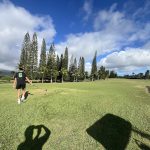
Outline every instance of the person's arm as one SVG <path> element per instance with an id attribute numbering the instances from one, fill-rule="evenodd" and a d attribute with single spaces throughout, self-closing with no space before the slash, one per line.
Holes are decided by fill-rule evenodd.
<path id="1" fill-rule="evenodd" d="M 15 88 L 17 81 L 15 77 L 13 84 L 14 89 Z"/>
<path id="2" fill-rule="evenodd" d="M 13 87 L 14 89 L 17 83 L 17 73 L 15 73 L 14 78 Z"/>
<path id="3" fill-rule="evenodd" d="M 27 76 L 26 79 L 30 84 L 32 84 L 32 80 L 29 80 L 29 78 Z"/>

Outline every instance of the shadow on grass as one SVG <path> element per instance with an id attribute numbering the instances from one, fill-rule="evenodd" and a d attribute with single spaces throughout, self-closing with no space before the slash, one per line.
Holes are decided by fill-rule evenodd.
<path id="1" fill-rule="evenodd" d="M 100 142 L 105 148 L 105 149 L 110 150 L 124 150 L 126 147 L 129 141 L 131 135 L 131 131 L 132 127 L 131 123 L 117 116 L 110 114 L 106 114 L 106 115 L 96 122 L 90 127 L 86 130 L 89 135 L 93 137 L 96 141 Z"/>
<path id="2" fill-rule="evenodd" d="M 29 95 L 34 95 L 32 94 L 28 91 L 26 91 L 25 94 L 25 99 L 27 99 Z"/>
<path id="3" fill-rule="evenodd" d="M 135 141 L 138 146 L 141 150 L 150 150 L 150 147 L 143 143 L 135 139 Z"/>
<path id="4" fill-rule="evenodd" d="M 32 125 L 30 126 L 26 129 L 24 135 L 25 133 L 25 141 L 20 144 L 19 145 L 17 149 L 18 150 L 42 150 L 43 145 L 45 144 L 49 137 L 51 133 L 51 132 L 48 128 L 43 125 L 39 125 L 35 126 L 36 125 Z M 42 129 L 44 131 L 44 135 L 42 131 Z M 36 135 L 35 133 L 36 131 Z"/>
<path id="5" fill-rule="evenodd" d="M 146 86 L 148 92 L 150 93 L 150 86 Z"/>
<path id="6" fill-rule="evenodd" d="M 125 150 L 130 140 L 131 135 L 131 131 L 133 131 L 135 132 L 144 138 L 148 139 L 148 140 L 150 139 L 150 135 L 147 134 L 142 132 L 137 129 L 132 129 L 132 124 L 128 121 L 124 120 L 124 119 L 119 117 L 112 114 L 107 114 L 99 120 L 97 121 L 91 126 L 86 130 L 88 134 L 92 137 L 97 141 L 102 144 L 105 149 L 110 150 Z M 147 147 L 144 144 L 139 142 L 139 145 Z M 138 143 L 135 140 L 136 144 Z M 142 150 L 146 150 L 148 149 L 144 149 Z"/>

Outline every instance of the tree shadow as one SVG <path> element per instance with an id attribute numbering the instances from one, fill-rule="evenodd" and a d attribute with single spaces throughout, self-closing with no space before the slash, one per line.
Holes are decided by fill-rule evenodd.
<path id="1" fill-rule="evenodd" d="M 45 144 L 49 137 L 51 133 L 51 132 L 48 128 L 43 125 L 39 125 L 35 126 L 36 125 L 32 125 L 30 126 L 26 129 L 24 134 L 25 136 L 25 141 L 20 144 L 19 145 L 17 149 L 18 150 L 42 150 L 43 145 Z M 37 131 L 36 136 L 34 136 L 35 131 Z M 43 135 L 42 130 L 44 130 L 44 134 Z"/>
<path id="2" fill-rule="evenodd" d="M 124 119 L 119 117 L 112 114 L 106 114 L 106 115 L 101 118 L 101 119 L 97 121 L 91 126 L 87 129 L 86 128 L 87 133 L 97 141 L 102 144 L 105 149 L 110 150 L 125 150 L 130 140 L 131 135 L 131 131 L 133 131 L 135 132 L 144 138 L 150 139 L 150 135 L 147 134 L 142 132 L 137 129 L 133 128 L 132 130 L 132 124 L 128 121 L 124 120 Z M 143 142 L 142 144 L 141 142 L 141 146 L 144 146 Z M 148 149 L 144 149 L 142 150 L 146 150 Z M 146 145 L 145 146 L 146 148 Z"/>
<path id="3" fill-rule="evenodd" d="M 129 141 L 131 135 L 131 131 L 132 127 L 131 123 L 117 116 L 110 114 L 106 114 L 106 115 L 96 122 L 90 127 L 86 130 L 89 135 L 93 137 L 96 141 L 100 142 L 105 148 L 105 149 L 110 150 L 124 150 L 126 147 Z"/>

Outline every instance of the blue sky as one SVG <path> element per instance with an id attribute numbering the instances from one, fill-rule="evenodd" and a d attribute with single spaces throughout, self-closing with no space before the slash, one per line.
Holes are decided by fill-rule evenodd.
<path id="1" fill-rule="evenodd" d="M 31 12 L 32 14 L 37 15 L 49 15 L 52 17 L 55 27 L 57 34 L 54 40 L 56 44 L 57 43 L 60 42 L 64 40 L 66 35 L 72 33 L 89 32 L 93 30 L 92 23 L 92 16 L 90 16 L 89 20 L 85 22 L 83 18 L 85 17 L 86 13 L 83 9 L 83 6 L 85 1 L 83 0 L 44 0 L 46 1 L 34 0 L 11 0 L 15 5 L 20 6 Z M 110 0 L 104 1 L 96 0 L 94 1 L 88 1 L 91 3 L 92 7 L 93 14 L 100 9 L 107 8 L 117 1 L 111 1 L 111 3 L 110 4 Z M 121 1 L 123 2 L 125 0 L 121 0 L 120 3 L 120 4 L 122 8 L 122 4 Z"/>
<path id="2" fill-rule="evenodd" d="M 139 72 L 144 72 L 148 69 L 150 69 L 150 1 L 148 0 L 82 0 L 43 0 L 45 1 L 37 0 L 2 0 L 0 3 L 0 22 L 4 22 L 0 26 L 1 30 L 0 35 L 1 46 L 0 51 L 1 54 L 0 59 L 0 69 L 6 68 L 10 70 L 14 69 L 19 59 L 21 45 L 23 40 L 24 34 L 29 31 L 31 38 L 34 32 L 38 33 L 39 51 L 41 44 L 42 38 L 45 38 L 47 43 L 47 49 L 49 48 L 49 44 L 53 42 L 55 43 L 58 54 L 63 53 L 66 46 L 68 47 L 70 56 L 74 55 L 77 59 L 81 56 L 85 57 L 86 63 L 86 70 L 90 71 L 92 59 L 96 50 L 98 55 L 97 62 L 99 66 L 103 65 L 108 69 L 117 71 L 120 74 L 132 74 L 132 72 L 138 73 Z"/>

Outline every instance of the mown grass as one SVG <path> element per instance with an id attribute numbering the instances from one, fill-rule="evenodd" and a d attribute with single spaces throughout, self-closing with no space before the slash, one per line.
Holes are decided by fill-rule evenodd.
<path id="1" fill-rule="evenodd" d="M 124 144 L 124 149 L 134 149 L 139 150 L 143 147 L 147 148 L 150 147 L 150 93 L 146 90 L 146 86 L 150 86 L 150 81 L 144 80 L 136 80 L 114 79 L 110 80 L 92 82 L 70 83 L 36 84 L 39 88 L 28 85 L 27 88 L 30 94 L 29 94 L 26 102 L 19 105 L 17 104 L 16 93 L 11 84 L 0 84 L 0 149 L 5 150 L 16 150 L 22 147 L 22 150 L 26 145 L 26 150 L 30 150 L 29 146 L 33 143 L 40 146 L 40 139 L 43 143 L 41 144 L 42 150 L 96 150 L 111 149 L 117 150 L 122 148 L 116 145 L 120 146 Z M 48 133 L 44 140 L 44 127 L 48 129 Z M 28 138 L 28 141 L 25 137 L 25 133 Z M 48 92 L 44 92 L 46 88 Z"/>

